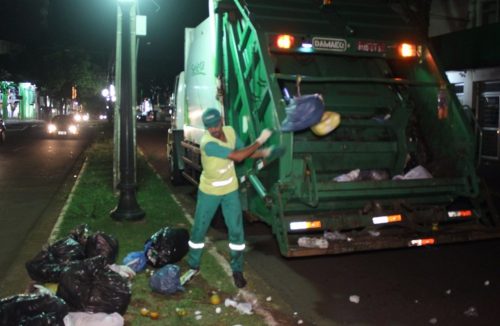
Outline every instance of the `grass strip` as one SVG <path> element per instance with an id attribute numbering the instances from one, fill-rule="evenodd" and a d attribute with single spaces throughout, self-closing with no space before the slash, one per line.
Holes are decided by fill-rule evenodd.
<path id="1" fill-rule="evenodd" d="M 80 176 L 80 180 L 74 189 L 73 195 L 67 206 L 54 239 L 62 238 L 77 226 L 84 223 L 89 225 L 92 231 L 102 231 L 115 237 L 119 242 L 119 256 L 117 261 L 119 265 L 128 252 L 142 250 L 146 240 L 159 229 L 166 226 L 191 229 L 183 211 L 173 199 L 167 187 L 140 155 L 137 159 L 137 199 L 141 208 L 146 212 L 146 219 L 136 222 L 125 222 L 112 220 L 109 214 L 119 201 L 112 191 L 112 144 L 110 140 L 99 140 L 86 152 L 87 158 L 86 167 Z M 125 317 L 127 325 L 266 325 L 259 315 L 243 315 L 233 308 L 224 306 L 224 299 L 235 297 L 237 290 L 230 279 L 212 255 L 207 254 L 207 249 L 203 256 L 201 274 L 186 286 L 186 291 L 167 296 L 151 292 L 149 285 L 149 277 L 153 271 L 151 267 L 136 276 L 132 281 L 132 299 Z M 142 307 L 159 313 L 158 319 L 153 319 L 140 313 Z M 215 305 L 210 302 L 210 295 L 216 291 L 221 299 L 221 304 Z M 178 263 L 182 272 L 187 270 L 186 262 L 182 261 Z M 215 313 L 218 306 L 222 312 Z"/>

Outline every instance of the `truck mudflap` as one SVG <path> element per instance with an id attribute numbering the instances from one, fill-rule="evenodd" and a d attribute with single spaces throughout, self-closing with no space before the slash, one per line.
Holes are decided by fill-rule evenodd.
<path id="1" fill-rule="evenodd" d="M 466 224 L 462 225 L 449 225 L 441 227 L 434 232 L 417 232 L 413 230 L 408 230 L 397 227 L 388 229 L 379 230 L 375 229 L 342 233 L 346 236 L 337 240 L 326 240 L 329 245 L 325 248 L 311 248 L 301 247 L 297 244 L 299 237 L 307 236 L 314 239 L 314 235 L 289 236 L 289 245 L 285 256 L 290 257 L 296 257 L 339 254 L 361 251 L 367 251 L 410 247 L 435 246 L 446 244 L 492 239 L 500 237 L 500 228 L 487 226 L 479 224 Z"/>

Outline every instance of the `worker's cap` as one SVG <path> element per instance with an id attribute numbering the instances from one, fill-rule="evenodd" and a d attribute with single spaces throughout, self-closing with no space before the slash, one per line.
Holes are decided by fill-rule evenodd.
<path id="1" fill-rule="evenodd" d="M 204 111 L 202 115 L 202 119 L 203 123 L 206 128 L 213 128 L 218 126 L 220 121 L 221 121 L 221 115 L 219 111 L 217 109 L 213 108 L 208 108 L 208 109 Z"/>

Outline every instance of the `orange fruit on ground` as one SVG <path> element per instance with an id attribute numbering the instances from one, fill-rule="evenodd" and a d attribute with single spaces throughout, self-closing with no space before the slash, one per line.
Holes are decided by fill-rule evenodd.
<path id="1" fill-rule="evenodd" d="M 145 316 L 149 316 L 150 311 L 146 308 L 142 308 L 140 311 L 140 313 L 141 315 L 147 317 Z"/>
<path id="2" fill-rule="evenodd" d="M 210 300 L 211 304 L 216 305 L 220 304 L 221 302 L 220 296 L 217 294 L 215 293 L 211 295 Z"/>
<path id="3" fill-rule="evenodd" d="M 159 318 L 159 314 L 160 313 L 156 312 L 153 311 L 149 313 L 150 318 L 155 320 Z"/>

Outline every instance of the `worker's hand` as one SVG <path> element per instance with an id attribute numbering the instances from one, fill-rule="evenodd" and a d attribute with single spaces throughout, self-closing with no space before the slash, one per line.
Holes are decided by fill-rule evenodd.
<path id="1" fill-rule="evenodd" d="M 271 135 L 272 133 L 272 131 L 268 129 L 263 129 L 259 137 L 256 139 L 256 143 L 257 142 L 261 145 L 265 143 Z"/>

